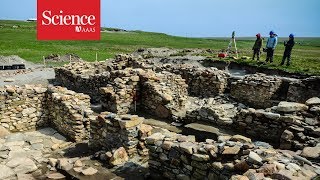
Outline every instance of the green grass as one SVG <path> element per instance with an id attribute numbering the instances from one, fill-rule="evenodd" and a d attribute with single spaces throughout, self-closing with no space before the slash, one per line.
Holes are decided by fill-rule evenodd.
<path id="1" fill-rule="evenodd" d="M 225 49 L 228 45 L 230 39 L 224 38 L 189 38 L 172 36 L 160 33 L 156 33 L 137 31 L 121 32 L 117 33 L 113 32 L 101 32 L 101 41 L 36 41 L 36 24 L 33 22 L 14 21 L 0 20 L 0 55 L 18 55 L 26 60 L 38 63 L 42 61 L 42 57 L 53 53 L 58 54 L 74 53 L 86 60 L 91 61 L 95 61 L 95 54 L 98 53 L 98 60 L 104 60 L 120 53 L 130 53 L 140 48 L 156 47 L 183 48 L 198 48 L 218 50 Z M 296 72 L 320 75 L 320 38 L 296 38 L 296 42 L 302 43 L 295 46 L 292 53 L 292 65 L 289 67 L 279 66 L 284 49 L 283 42 L 286 39 L 280 38 L 279 43 L 275 52 L 275 61 L 273 64 L 263 65 L 269 68 L 273 68 L 285 70 L 291 72 Z M 240 52 L 240 56 L 252 56 L 251 48 L 254 42 L 254 38 L 238 38 L 237 45 Z M 251 60 L 241 61 L 241 63 L 256 65 L 256 62 Z M 261 57 L 265 59 L 265 52 Z M 14 25 L 18 25 L 18 28 L 13 28 Z M 209 56 L 216 56 L 212 54 L 206 54 Z M 106 30 L 113 30 L 112 27 Z"/>

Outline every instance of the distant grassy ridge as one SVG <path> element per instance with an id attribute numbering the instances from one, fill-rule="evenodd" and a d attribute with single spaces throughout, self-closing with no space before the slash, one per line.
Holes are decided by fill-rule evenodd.
<path id="1" fill-rule="evenodd" d="M 104 60 L 120 53 L 131 53 L 139 48 L 158 47 L 179 48 L 177 49 L 188 48 L 197 48 L 217 50 L 226 49 L 229 42 L 229 38 L 191 38 L 172 36 L 161 33 L 157 33 L 138 31 L 128 31 L 124 33 L 106 32 L 101 32 L 101 41 L 36 41 L 36 22 L 29 22 L 5 20 L 0 20 L 0 55 L 17 55 L 29 61 L 36 62 L 42 62 L 42 57 L 53 53 L 60 54 L 74 53 L 86 60 L 91 61 L 95 61 L 95 54 L 98 53 L 98 60 Z M 271 65 L 265 65 L 270 68 L 282 69 L 291 72 L 296 72 L 320 75 L 320 38 L 296 38 L 296 41 L 300 43 L 295 45 L 292 55 L 292 65 L 288 68 L 279 66 L 284 49 L 283 42 L 286 38 L 279 38 L 279 42 L 275 54 L 275 63 Z M 254 42 L 254 38 L 237 38 L 237 46 L 241 56 L 252 56 L 252 47 Z M 256 65 L 256 61 L 248 60 L 242 63 Z M 115 31 L 120 30 L 115 28 L 104 28 L 104 30 L 111 31 Z M 205 54 L 203 55 L 210 56 L 214 59 L 216 55 L 212 54 Z M 261 59 L 265 59 L 265 53 Z M 14 29 L 13 26 L 20 26 Z"/>

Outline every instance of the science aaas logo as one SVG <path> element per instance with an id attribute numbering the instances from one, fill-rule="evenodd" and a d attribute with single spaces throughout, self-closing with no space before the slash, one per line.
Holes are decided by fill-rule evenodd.
<path id="1" fill-rule="evenodd" d="M 37 0 L 37 39 L 40 40 L 100 40 L 100 0 Z"/>

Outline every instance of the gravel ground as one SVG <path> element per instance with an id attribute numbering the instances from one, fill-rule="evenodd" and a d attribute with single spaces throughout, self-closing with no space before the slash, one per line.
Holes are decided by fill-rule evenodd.
<path id="1" fill-rule="evenodd" d="M 41 84 L 48 85 L 50 80 L 55 78 L 55 74 L 53 68 L 36 68 L 38 69 L 34 69 L 29 72 L 28 71 L 25 73 L 20 74 L 14 73 L 18 71 L 14 70 L 2 71 L 0 73 L 0 87 L 2 87 L 5 85 L 18 85 L 20 86 L 26 84 Z M 12 81 L 13 79 L 13 82 L 4 82 L 7 81 Z"/>
<path id="2" fill-rule="evenodd" d="M 11 55 L 13 56 L 0 56 L 0 65 L 24 64 L 25 64 L 26 68 L 27 69 L 19 70 L 1 70 L 0 73 L 0 87 L 2 87 L 5 85 L 21 85 L 19 86 L 26 84 L 41 84 L 48 85 L 50 80 L 55 78 L 55 74 L 53 68 L 44 68 L 42 65 L 29 62 L 15 55 Z"/>

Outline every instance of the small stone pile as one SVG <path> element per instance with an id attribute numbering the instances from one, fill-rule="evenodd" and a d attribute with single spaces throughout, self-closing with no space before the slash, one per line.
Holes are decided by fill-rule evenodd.
<path id="1" fill-rule="evenodd" d="M 108 112 L 103 112 L 98 116 L 96 120 L 91 120 L 91 138 L 89 142 L 91 147 L 95 149 L 102 147 L 105 151 L 109 152 L 108 155 L 111 159 L 113 153 L 111 152 L 122 147 L 124 148 L 126 152 L 129 156 L 133 156 L 137 154 L 137 147 L 139 143 L 138 137 L 140 128 L 143 122 L 144 118 L 140 117 L 136 115 L 118 115 Z"/>
<path id="2" fill-rule="evenodd" d="M 237 81 L 231 83 L 231 96 L 235 98 L 237 100 L 244 103 L 256 108 L 265 108 L 270 107 L 275 103 L 273 99 L 280 87 L 282 82 L 280 78 L 271 76 L 267 76 L 264 74 L 257 73 L 259 74 L 247 75 L 244 78 Z"/>
<path id="3" fill-rule="evenodd" d="M 157 173 L 169 179 L 207 179 L 211 180 L 222 179 L 271 179 L 311 179 L 317 176 L 319 172 L 319 167 L 306 159 L 290 151 L 278 151 L 274 149 L 266 143 L 252 143 L 250 139 L 240 135 L 228 136 L 218 136 L 218 142 L 207 138 L 206 142 L 195 142 L 194 139 L 189 139 L 182 135 L 177 134 L 159 133 L 155 133 L 146 138 L 146 142 L 150 157 L 149 166 L 152 174 Z"/>
<path id="4" fill-rule="evenodd" d="M 1 125 L 12 132 L 34 130 L 39 127 L 46 126 L 48 123 L 48 113 L 46 99 L 46 94 L 47 88 L 40 85 L 26 85 L 22 87 L 16 86 L 5 86 L 4 88 L 0 88 L 0 125 Z"/>
<path id="5" fill-rule="evenodd" d="M 50 112 L 50 116 L 49 118 L 52 125 L 60 132 L 71 139 L 77 142 L 80 142 L 85 139 L 88 139 L 90 131 L 90 121 L 96 117 L 92 115 L 94 113 L 90 108 L 90 96 L 79 93 L 76 93 L 67 89 L 63 87 L 49 87 L 48 92 L 48 109 Z"/>
<path id="6" fill-rule="evenodd" d="M 182 112 L 185 111 L 185 105 L 187 98 L 187 85 L 184 79 L 181 78 L 181 76 L 170 73 L 169 72 L 155 73 L 152 71 L 148 71 L 140 76 L 142 85 L 141 90 L 141 103 L 144 109 L 159 117 L 164 118 L 170 118 L 174 116 L 180 117 L 180 113 L 184 113 Z"/>
<path id="7" fill-rule="evenodd" d="M 119 114 L 125 114 L 132 113 L 136 111 L 140 104 L 138 100 L 140 96 L 140 88 L 139 83 L 140 79 L 138 74 L 139 70 L 126 69 L 124 70 L 111 71 L 111 79 L 115 79 L 105 87 L 100 88 L 101 100 L 102 106 L 108 111 L 113 112 Z"/>
<path id="8" fill-rule="evenodd" d="M 313 147 L 320 143 L 320 129 L 319 127 L 320 123 L 319 119 L 320 107 L 319 109 L 320 102 L 320 98 L 313 98 L 308 100 L 305 104 L 281 101 L 277 106 L 263 110 L 262 109 L 256 110 L 252 108 L 242 109 L 238 115 L 233 125 L 235 129 L 241 130 L 254 137 L 268 141 L 276 144 L 280 144 L 280 148 L 285 149 L 299 149 L 301 150 L 305 147 L 309 146 Z"/>

